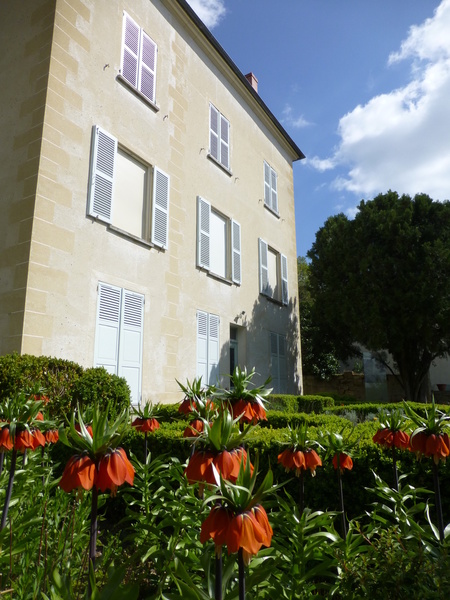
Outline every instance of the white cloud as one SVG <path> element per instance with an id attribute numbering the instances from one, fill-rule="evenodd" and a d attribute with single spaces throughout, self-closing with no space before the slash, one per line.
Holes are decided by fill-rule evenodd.
<path id="1" fill-rule="evenodd" d="M 284 125 L 289 126 L 295 128 L 303 128 L 312 124 L 306 120 L 302 115 L 294 115 L 292 107 L 290 105 L 286 105 L 284 109 L 283 109 L 281 121 Z"/>
<path id="2" fill-rule="evenodd" d="M 211 29 L 215 27 L 226 14 L 226 10 L 224 4 L 224 0 L 187 0 L 191 7 L 208 28 Z"/>
<path id="3" fill-rule="evenodd" d="M 390 64 L 408 60 L 412 61 L 410 82 L 405 86 L 374 97 L 364 106 L 360 105 L 340 119 L 339 125 L 340 143 L 334 155 L 327 159 L 314 158 L 310 162 L 312 166 L 321 171 L 337 165 L 347 173 L 336 178 L 333 183 L 334 188 L 368 196 L 392 189 L 402 193 L 427 193 L 433 198 L 442 200 L 450 198 L 450 34 L 450 0 L 443 0 L 433 15 L 422 24 L 411 28 L 399 51 L 389 57 Z"/>

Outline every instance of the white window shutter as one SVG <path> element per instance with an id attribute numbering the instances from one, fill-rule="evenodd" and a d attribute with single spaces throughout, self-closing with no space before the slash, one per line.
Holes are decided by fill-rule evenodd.
<path id="1" fill-rule="evenodd" d="M 233 220 L 231 221 L 232 253 L 232 280 L 234 283 L 241 284 L 241 228 L 239 223 Z"/>
<path id="2" fill-rule="evenodd" d="M 281 258 L 281 279 L 282 299 L 282 303 L 287 305 L 289 300 L 288 291 L 288 280 L 287 261 L 287 257 L 281 253 L 280 260 Z"/>
<path id="3" fill-rule="evenodd" d="M 269 283 L 268 262 L 268 244 L 263 240 L 259 237 L 259 261 L 260 283 L 260 293 L 267 294 L 268 290 Z"/>
<path id="4" fill-rule="evenodd" d="M 141 33 L 140 55 L 139 68 L 139 91 L 152 102 L 155 103 L 155 89 L 156 69 L 157 47 L 153 41 L 143 30 Z"/>
<path id="5" fill-rule="evenodd" d="M 88 213 L 93 216 L 107 222 L 111 222 L 113 195 L 115 159 L 117 148 L 117 140 L 108 133 L 99 127 L 93 126 L 93 133 L 91 155 L 91 164 L 88 209 Z"/>
<path id="6" fill-rule="evenodd" d="M 220 162 L 225 168 L 229 169 L 229 123 L 227 119 L 220 114 Z"/>
<path id="7" fill-rule="evenodd" d="M 208 313 L 201 311 L 197 311 L 197 365 L 196 372 L 197 378 L 201 376 L 203 385 L 208 385 Z"/>
<path id="8" fill-rule="evenodd" d="M 277 185 L 277 174 L 272 168 L 271 170 L 271 207 L 274 212 L 278 213 L 278 206 Z"/>
<path id="9" fill-rule="evenodd" d="M 140 28 L 128 14 L 124 12 L 123 29 L 123 38 L 122 59 L 121 74 L 133 87 L 137 88 L 138 82 L 139 45 L 140 39 Z"/>
<path id="10" fill-rule="evenodd" d="M 199 196 L 197 200 L 197 266 L 203 267 L 209 270 L 210 266 L 210 224 L 211 204 Z"/>
<path id="11" fill-rule="evenodd" d="M 169 204 L 170 177 L 158 168 L 155 168 L 153 175 L 152 213 L 152 222 L 151 239 L 152 243 L 165 249 L 169 248 L 168 247 Z"/>
<path id="12" fill-rule="evenodd" d="M 144 296 L 127 290 L 123 290 L 123 296 L 121 316 L 119 358 L 118 375 L 126 379 L 131 391 L 131 399 L 133 404 L 140 404 L 141 396 L 142 364 L 143 330 L 144 308 Z"/>
<path id="13" fill-rule="evenodd" d="M 121 312 L 121 289 L 110 285 L 99 283 L 98 290 L 98 301 L 95 342 L 94 361 L 94 367 L 103 366 L 110 374 L 118 374 L 119 333 Z"/>
<path id="14" fill-rule="evenodd" d="M 219 340 L 220 319 L 217 315 L 209 314 L 209 324 L 208 331 L 209 335 L 208 344 L 208 376 L 209 374 L 208 383 L 211 385 L 215 385 L 219 380 L 219 357 L 220 353 Z"/>
<path id="15" fill-rule="evenodd" d="M 271 185 L 271 169 L 267 162 L 264 161 L 264 202 L 266 206 L 270 207 L 272 206 L 271 201 L 271 192 L 272 194 Z"/>
<path id="16" fill-rule="evenodd" d="M 220 160 L 219 153 L 220 148 L 219 143 L 220 114 L 214 106 L 210 104 L 210 153 L 212 157 L 219 161 Z"/>

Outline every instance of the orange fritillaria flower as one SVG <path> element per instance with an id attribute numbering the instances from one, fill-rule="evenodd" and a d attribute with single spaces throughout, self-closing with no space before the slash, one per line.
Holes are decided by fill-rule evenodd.
<path id="1" fill-rule="evenodd" d="M 284 465 L 286 471 L 293 470 L 295 471 L 296 476 L 299 476 L 302 470 L 310 469 L 312 476 L 315 476 L 315 471 L 317 466 L 322 466 L 322 461 L 316 451 L 312 449 L 305 450 L 305 451 L 289 449 L 289 448 L 278 455 L 278 461 L 283 467 Z"/>
<path id="2" fill-rule="evenodd" d="M 97 487 L 101 491 L 111 490 L 111 495 L 114 496 L 119 486 L 126 482 L 133 486 L 135 472 L 134 468 L 128 459 L 126 454 L 123 448 L 115 448 L 115 449 L 101 457 L 98 463 Z"/>
<path id="3" fill-rule="evenodd" d="M 0 431 L 0 452 L 8 451 L 12 449 L 13 447 L 13 441 L 10 436 L 10 431 L 8 426 L 4 426 Z"/>
<path id="4" fill-rule="evenodd" d="M 14 444 L 15 449 L 19 451 L 24 451 L 28 449 L 35 450 L 39 446 L 45 446 L 45 436 L 37 429 L 32 431 L 24 430 L 16 432 Z"/>
<path id="5" fill-rule="evenodd" d="M 200 541 L 201 543 L 205 543 L 210 538 L 214 541 L 216 548 L 216 554 L 220 556 L 222 545 L 226 543 L 226 535 L 233 516 L 229 510 L 222 506 L 213 506 L 208 516 L 201 526 Z"/>
<path id="6" fill-rule="evenodd" d="M 266 412 L 263 406 L 257 401 L 252 401 L 241 399 L 232 405 L 232 409 L 233 419 L 240 417 L 241 423 L 249 423 L 256 424 L 260 420 L 267 420 Z"/>
<path id="7" fill-rule="evenodd" d="M 427 439 L 427 435 L 424 431 L 420 431 L 417 433 L 413 433 L 410 439 L 410 449 L 415 453 L 418 460 L 420 460 L 423 455 L 425 455 Z"/>
<path id="8" fill-rule="evenodd" d="M 183 414 L 186 415 L 193 411 L 196 407 L 196 402 L 188 398 L 185 398 L 181 403 L 177 411 Z"/>
<path id="9" fill-rule="evenodd" d="M 195 451 L 190 458 L 187 466 L 185 470 L 185 474 L 190 484 L 197 482 L 205 482 L 206 472 L 210 466 L 215 456 L 210 451 Z M 207 483 L 216 483 L 213 478 L 213 480 Z"/>
<path id="10" fill-rule="evenodd" d="M 407 433 L 399 430 L 393 431 L 388 428 L 379 429 L 373 437 L 373 442 L 377 443 L 385 448 L 390 448 L 395 447 L 401 449 L 405 449 L 409 448 L 409 443 L 410 439 Z"/>
<path id="11" fill-rule="evenodd" d="M 443 434 L 432 434 L 427 437 L 425 448 L 425 456 L 430 457 L 432 456 L 435 464 L 438 464 L 440 460 L 445 461 L 447 457 L 450 453 L 450 448 L 449 437 L 447 433 Z"/>
<path id="12" fill-rule="evenodd" d="M 70 493 L 74 489 L 81 490 L 79 489 L 91 490 L 96 481 L 97 475 L 96 465 L 86 453 L 81 455 L 76 455 L 70 458 L 63 472 L 59 485 L 66 493 Z"/>
<path id="13" fill-rule="evenodd" d="M 146 419 L 142 418 L 137 418 L 132 422 L 132 426 L 138 431 L 144 432 L 153 432 L 161 427 L 156 418 L 150 418 Z"/>
<path id="14" fill-rule="evenodd" d="M 272 536 L 265 523 L 263 525 L 258 522 L 253 509 L 244 512 L 233 517 L 229 525 L 225 538 L 228 554 L 236 552 L 241 548 L 243 549 L 244 562 L 248 564 L 252 556 L 256 555 L 263 545 L 270 546 Z M 264 514 L 260 513 L 258 518 L 264 521 Z M 261 506 L 260 510 L 265 512 Z"/>
<path id="15" fill-rule="evenodd" d="M 204 428 L 204 422 L 200 419 L 194 419 L 185 429 L 183 433 L 183 437 L 197 437 L 203 432 Z"/>
<path id="16" fill-rule="evenodd" d="M 353 467 L 353 463 L 352 458 L 348 455 L 344 453 L 339 453 L 339 467 L 342 474 L 345 468 L 346 469 L 351 470 Z M 338 467 L 338 453 L 336 453 L 332 459 L 332 463 L 335 469 L 339 468 Z"/>
<path id="17" fill-rule="evenodd" d="M 54 429 L 56 430 L 47 430 L 44 435 L 46 443 L 50 444 L 51 443 L 56 443 L 59 439 L 59 434 L 58 430 Z"/>

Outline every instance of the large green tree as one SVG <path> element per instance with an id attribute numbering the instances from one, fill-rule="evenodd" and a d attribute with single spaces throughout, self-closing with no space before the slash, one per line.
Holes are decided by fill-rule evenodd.
<path id="1" fill-rule="evenodd" d="M 332 338 L 340 358 L 345 359 L 353 355 L 355 342 L 376 353 L 389 352 L 393 358 L 407 400 L 423 400 L 426 394 L 429 369 L 433 360 L 448 353 L 450 349 L 450 202 L 436 202 L 423 193 L 413 198 L 390 191 L 366 202 L 362 201 L 353 221 L 341 214 L 329 218 L 317 233 L 315 242 L 308 254 L 310 260 L 309 283 L 314 300 L 312 317 L 325 336 Z"/>

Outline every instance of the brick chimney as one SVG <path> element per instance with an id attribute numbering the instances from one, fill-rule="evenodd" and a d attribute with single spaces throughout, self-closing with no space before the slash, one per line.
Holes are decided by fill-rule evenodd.
<path id="1" fill-rule="evenodd" d="M 254 73 L 251 72 L 245 75 L 245 76 L 248 81 L 255 91 L 258 92 L 258 80 L 254 74 Z"/>

